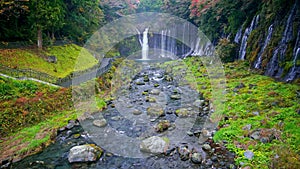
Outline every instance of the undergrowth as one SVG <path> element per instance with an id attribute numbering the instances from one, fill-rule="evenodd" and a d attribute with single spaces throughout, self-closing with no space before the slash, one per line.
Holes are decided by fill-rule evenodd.
<path id="1" fill-rule="evenodd" d="M 241 166 L 249 166 L 253 168 L 299 168 L 300 138 L 299 125 L 300 127 L 300 117 L 299 113 L 300 107 L 300 100 L 299 96 L 300 86 L 297 84 L 291 84 L 275 81 L 274 79 L 249 71 L 249 64 L 246 62 L 233 62 L 225 65 L 226 89 L 224 92 L 226 99 L 224 103 L 225 108 L 223 112 L 219 112 L 224 116 L 219 123 L 217 132 L 214 136 L 214 140 L 220 142 L 225 142 L 228 149 L 236 153 L 236 163 Z M 205 98 L 212 99 L 210 80 L 205 69 L 202 65 L 200 59 L 194 58 L 187 58 L 185 62 L 189 70 L 193 72 L 194 78 L 197 84 L 197 90 L 204 95 Z M 265 132 L 267 136 L 269 131 L 276 131 L 275 139 L 273 139 L 269 142 L 264 143 L 259 140 L 251 139 L 250 135 L 254 132 L 259 130 Z M 247 159 L 244 155 L 245 150 L 251 150 L 254 154 L 253 159 Z M 251 125 L 250 131 L 243 128 L 248 125 Z"/>

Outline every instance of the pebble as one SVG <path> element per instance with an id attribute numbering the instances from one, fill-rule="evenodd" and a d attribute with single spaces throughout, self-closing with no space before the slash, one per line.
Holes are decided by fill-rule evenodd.
<path id="1" fill-rule="evenodd" d="M 245 159 L 246 158 L 250 160 L 253 159 L 254 155 L 254 153 L 252 151 L 248 150 L 244 152 Z"/>
<path id="2" fill-rule="evenodd" d="M 252 126 L 251 124 L 248 124 L 241 129 L 245 130 L 251 130 Z"/>
<path id="3" fill-rule="evenodd" d="M 202 144 L 202 149 L 206 151 L 210 151 L 211 150 L 211 146 L 208 144 L 204 144 L 203 146 Z"/>
<path id="4" fill-rule="evenodd" d="M 97 126 L 98 127 L 104 127 L 108 124 L 107 123 L 105 119 L 100 119 L 102 120 L 95 120 L 93 121 L 93 125 Z"/>
<path id="5" fill-rule="evenodd" d="M 202 162 L 202 158 L 201 154 L 197 153 L 193 153 L 191 159 L 192 162 L 196 164 L 200 164 Z"/>
<path id="6" fill-rule="evenodd" d="M 178 152 L 180 156 L 180 159 L 183 161 L 185 161 L 189 159 L 190 150 L 186 147 L 184 146 L 182 146 L 178 148 Z"/>
<path id="7" fill-rule="evenodd" d="M 116 121 L 121 120 L 123 118 L 120 116 L 115 116 L 111 118 L 111 120 Z"/>
<path id="8" fill-rule="evenodd" d="M 193 136 L 194 133 L 190 131 L 188 131 L 187 134 L 189 136 Z"/>

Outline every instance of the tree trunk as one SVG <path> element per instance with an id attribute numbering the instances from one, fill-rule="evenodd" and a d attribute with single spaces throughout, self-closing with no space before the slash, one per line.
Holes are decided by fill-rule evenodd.
<path id="1" fill-rule="evenodd" d="M 37 43 L 38 49 L 42 49 L 42 31 L 40 27 L 38 27 L 37 34 L 38 37 L 36 38 L 38 38 Z"/>

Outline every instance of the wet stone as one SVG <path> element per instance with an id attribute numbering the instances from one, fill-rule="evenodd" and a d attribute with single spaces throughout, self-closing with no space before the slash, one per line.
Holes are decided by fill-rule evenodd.
<path id="1" fill-rule="evenodd" d="M 181 96 L 177 94 L 173 95 L 171 95 L 171 99 L 176 100 L 180 100 L 181 98 Z"/>
<path id="2" fill-rule="evenodd" d="M 244 154 L 245 158 L 246 158 L 250 160 L 254 157 L 254 153 L 252 151 L 248 150 L 244 152 Z"/>
<path id="3" fill-rule="evenodd" d="M 193 132 L 189 131 L 187 133 L 188 136 L 193 136 Z"/>
<path id="4" fill-rule="evenodd" d="M 196 164 L 200 164 L 202 162 L 202 158 L 201 154 L 197 153 L 193 153 L 191 159 L 192 162 Z"/>
<path id="5" fill-rule="evenodd" d="M 186 146 L 180 146 L 182 147 L 178 147 L 178 152 L 180 156 L 180 158 L 181 160 L 185 161 L 189 159 L 190 151 Z"/>
<path id="6" fill-rule="evenodd" d="M 202 144 L 202 149 L 206 151 L 210 151 L 211 150 L 211 146 L 208 144 L 204 144 L 203 146 Z"/>
<path id="7" fill-rule="evenodd" d="M 95 120 L 93 121 L 93 125 L 97 126 L 98 127 L 104 127 L 108 124 L 107 123 L 105 119 L 100 119 L 102 120 Z"/>
<path id="8" fill-rule="evenodd" d="M 134 109 L 132 113 L 135 115 L 139 115 L 143 113 L 142 112 L 136 109 L 135 110 Z"/>

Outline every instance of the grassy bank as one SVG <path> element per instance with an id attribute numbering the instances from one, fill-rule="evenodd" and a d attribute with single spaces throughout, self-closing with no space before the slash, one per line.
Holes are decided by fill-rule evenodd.
<path id="1" fill-rule="evenodd" d="M 72 90 L 69 88 L 58 88 L 49 86 L 32 81 L 21 81 L 0 77 L 0 161 L 9 158 L 16 160 L 23 158 L 29 155 L 40 151 L 52 142 L 56 135 L 57 129 L 67 125 L 68 121 L 77 119 L 81 115 L 86 112 L 92 113 L 92 112 L 101 110 L 106 107 L 105 99 L 109 99 L 111 87 L 111 80 L 116 69 L 116 65 L 121 61 L 117 60 L 109 71 L 98 78 L 94 79 L 96 87 L 96 97 L 87 96 L 86 93 L 79 93 L 81 104 L 83 110 L 74 108 L 72 98 L 72 92 L 79 91 L 84 88 L 94 85 L 93 80 L 89 81 L 78 86 L 74 86 Z"/>
<path id="2" fill-rule="evenodd" d="M 225 65 L 226 85 L 226 93 L 224 93 L 227 100 L 224 104 L 225 108 L 224 112 L 218 112 L 224 115 L 222 119 L 219 123 L 219 129 L 214 136 L 214 140 L 220 142 L 225 142 L 227 148 L 237 154 L 236 163 L 242 166 L 249 166 L 253 168 L 276 168 L 280 167 L 287 168 L 300 168 L 300 134 L 299 130 L 300 124 L 300 116 L 298 112 L 300 109 L 300 98 L 299 94 L 300 88 L 299 84 L 289 84 L 278 82 L 271 78 L 260 75 L 254 72 L 250 72 L 248 63 L 244 62 L 236 62 Z M 206 69 L 202 66 L 200 59 L 194 58 L 189 58 L 184 61 L 188 68 L 194 75 L 197 84 L 196 89 L 203 94 L 205 98 L 211 99 L 211 90 L 210 81 L 208 77 Z M 255 154 L 252 159 L 246 158 L 244 154 L 247 150 L 251 151 Z M 256 139 L 252 138 L 258 132 L 262 139 Z"/>
<path id="3" fill-rule="evenodd" d="M 85 49 L 74 44 L 68 44 L 70 45 L 56 46 L 48 47 L 42 51 L 38 51 L 37 49 L 0 49 L 0 64 L 13 68 L 18 69 L 30 69 L 41 72 L 46 73 L 53 76 L 61 78 L 65 77 L 71 73 L 71 72 L 84 70 L 92 67 L 97 64 L 97 60 Z M 57 63 L 51 63 L 47 61 L 48 56 L 53 56 L 53 55 L 57 57 Z"/>

